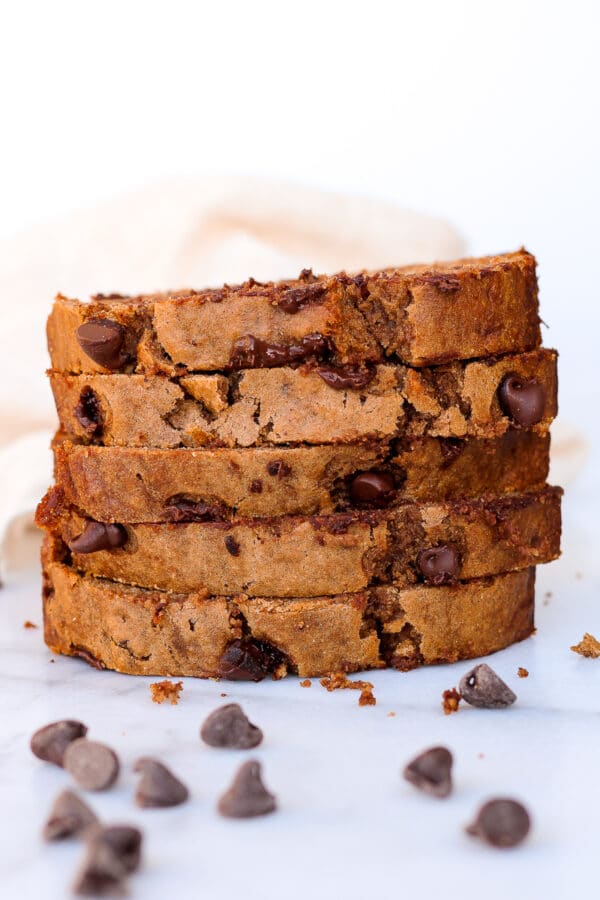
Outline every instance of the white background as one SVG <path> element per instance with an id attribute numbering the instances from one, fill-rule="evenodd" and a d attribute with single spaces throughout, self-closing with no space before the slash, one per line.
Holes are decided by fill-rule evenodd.
<path id="1" fill-rule="evenodd" d="M 256 174 L 396 200 L 409 207 L 447 217 L 461 228 L 473 252 L 495 252 L 525 244 L 539 257 L 543 316 L 550 326 L 545 340 L 561 350 L 562 415 L 586 433 L 592 446 L 599 441 L 598 406 L 600 143 L 598 96 L 600 63 L 597 4 L 578 2 L 247 3 L 55 2 L 0 2 L 0 236 L 168 176 L 222 173 Z M 144 876 L 142 896 L 210 897 L 361 898 L 408 894 L 458 896 L 569 898 L 592 881 L 598 804 L 599 664 L 576 659 L 567 649 L 586 630 L 600 632 L 597 551 L 598 454 L 594 451 L 584 473 L 566 496 L 565 558 L 542 575 L 542 586 L 556 597 L 540 617 L 540 635 L 526 646 L 508 652 L 497 666 L 508 676 L 521 664 L 532 666 L 520 714 L 500 720 L 471 714 L 444 719 L 436 706 L 440 691 L 457 679 L 444 669 L 392 682 L 378 674 L 379 707 L 359 711 L 352 696 L 266 686 L 262 705 L 253 691 L 230 691 L 232 699 L 246 699 L 271 732 L 272 747 L 264 750 L 272 787 L 284 795 L 281 819 L 229 831 L 210 814 L 216 793 L 226 783 L 232 763 L 204 761 L 197 777 L 200 812 L 163 819 L 164 853 L 153 831 L 150 873 Z M 8 834 L 5 888 L 11 897 L 60 897 L 69 873 L 36 844 L 38 820 L 61 779 L 54 773 L 31 772 L 26 790 L 14 788 L 30 760 L 13 756 L 3 775 L 11 818 L 22 823 Z M 457 828 L 490 786 L 526 795 L 536 808 L 539 831 L 530 849 L 500 859 L 472 849 Z M 462 794 L 438 814 L 398 786 L 397 771 L 407 755 L 429 742 L 446 739 L 461 755 Z M 134 748 L 168 752 L 171 734 L 175 757 L 194 778 L 184 740 L 191 741 L 201 717 L 218 699 L 216 687 L 190 683 L 188 706 L 133 716 Z M 84 672 L 73 712 L 93 721 L 98 737 L 129 730 L 132 697 L 147 707 L 146 685 L 110 675 L 111 697 L 89 709 L 90 694 L 101 692 L 97 674 Z M 67 661 L 48 667 L 42 650 L 29 670 L 28 635 L 19 633 L 19 646 L 2 638 L 3 659 L 39 688 L 32 704 L 37 719 L 68 713 L 60 685 Z M 10 749 L 25 748 L 29 725 L 18 726 L 21 700 L 3 696 L 1 705 L 16 724 Z M 102 800 L 107 814 L 129 815 L 123 794 Z M 336 728 L 313 733 L 321 705 Z M 38 600 L 27 592 L 22 610 L 34 617 Z M 476 753 L 483 748 L 489 761 L 476 768 Z M 182 717 L 162 731 L 171 712 Z M 15 628 L 23 615 L 9 611 Z"/>

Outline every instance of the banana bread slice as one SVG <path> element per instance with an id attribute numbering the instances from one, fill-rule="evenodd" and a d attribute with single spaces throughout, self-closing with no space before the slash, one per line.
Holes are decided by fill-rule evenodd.
<path id="1" fill-rule="evenodd" d="M 252 279 L 240 286 L 200 291 L 185 291 L 137 297 L 96 295 L 88 304 L 58 296 L 48 322 L 48 343 L 54 370 L 68 373 L 121 371 L 158 372 L 206 371 L 279 365 L 311 359 L 326 359 L 338 366 L 382 361 L 390 356 L 417 367 L 449 361 L 529 350 L 541 344 L 535 257 L 524 250 L 503 255 L 386 270 L 381 272 L 317 277 L 305 270 L 296 281 L 261 284 Z"/>
<path id="2" fill-rule="evenodd" d="M 133 585 L 171 592 L 204 592 L 210 595 L 244 594 L 262 597 L 309 597 L 358 592 L 381 582 L 404 587 L 418 582 L 439 585 L 516 570 L 551 561 L 559 556 L 561 528 L 560 507 L 562 489 L 549 487 L 528 493 L 422 504 L 406 503 L 387 509 L 333 514 L 328 516 L 233 519 L 228 522 L 160 524 L 104 524 L 87 519 L 64 502 L 60 488 L 52 487 L 39 506 L 37 524 L 62 540 L 70 550 L 72 566 L 77 571 Z"/>
<path id="3" fill-rule="evenodd" d="M 522 354 L 418 370 L 400 366 L 381 365 L 370 370 L 371 381 L 360 386 L 332 384 L 327 379 L 333 370 L 320 368 L 289 368 L 245 370 L 235 376 L 193 375 L 174 380 L 161 376 L 129 375 L 68 375 L 51 372 L 50 379 L 62 430 L 76 440 L 100 444 L 162 448 L 217 446 L 251 446 L 265 444 L 326 444 L 369 439 L 388 440 L 397 436 L 496 437 L 512 426 L 547 430 L 557 411 L 556 351 L 541 349 Z"/>

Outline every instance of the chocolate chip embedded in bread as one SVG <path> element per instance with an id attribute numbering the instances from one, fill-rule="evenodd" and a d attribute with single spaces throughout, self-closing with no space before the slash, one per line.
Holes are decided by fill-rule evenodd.
<path id="1" fill-rule="evenodd" d="M 515 374 L 510 374 L 504 378 L 498 390 L 498 398 L 502 411 L 517 425 L 524 427 L 530 427 L 541 421 L 544 415 L 546 403 L 546 393 L 544 387 L 534 378 L 524 379 Z"/>
<path id="2" fill-rule="evenodd" d="M 162 808 L 175 806 L 183 803 L 189 798 L 189 792 L 186 786 L 165 766 L 157 760 L 150 758 L 141 758 L 134 764 L 134 771 L 140 773 L 142 777 L 139 781 L 135 797 L 136 804 L 141 807 L 148 808 Z"/>
<path id="3" fill-rule="evenodd" d="M 95 362 L 107 369 L 116 370 L 124 366 L 127 362 L 127 356 L 122 351 L 125 338 L 125 329 L 117 322 L 107 319 L 90 319 L 78 327 L 76 334 L 79 345 L 86 355 Z"/>
<path id="4" fill-rule="evenodd" d="M 231 535 L 227 535 L 225 538 L 225 547 L 229 554 L 235 557 L 240 556 L 240 545 L 235 538 Z"/>
<path id="5" fill-rule="evenodd" d="M 246 368 L 269 368 L 286 366 L 303 362 L 309 359 L 320 359 L 328 355 L 331 351 L 331 345 L 328 339 L 318 332 L 303 337 L 296 343 L 285 344 L 280 342 L 268 342 L 251 334 L 243 336 L 234 343 L 229 362 L 229 368 L 236 370 Z"/>
<path id="6" fill-rule="evenodd" d="M 276 799 L 265 787 L 261 779 L 261 767 L 258 761 L 252 760 L 242 765 L 238 771 L 230 787 L 221 797 L 218 804 L 218 811 L 224 816 L 234 818 L 247 818 L 272 813 L 276 808 Z"/>
<path id="7" fill-rule="evenodd" d="M 420 790 L 439 798 L 445 798 L 452 792 L 452 779 L 451 775 L 453 760 L 452 754 L 446 747 L 434 747 L 424 752 L 408 763 L 403 772 L 404 778 Z"/>
<path id="8" fill-rule="evenodd" d="M 99 822 L 94 812 L 80 798 L 77 794 L 69 790 L 64 790 L 55 800 L 43 830 L 44 838 L 49 841 L 59 840 L 71 837 L 76 837 L 82 834 L 89 828 Z"/>
<path id="9" fill-rule="evenodd" d="M 441 545 L 425 549 L 419 552 L 417 559 L 417 566 L 423 577 L 425 583 L 437 586 L 452 583 L 456 580 L 459 569 L 459 562 L 456 549 L 449 545 Z"/>
<path id="10" fill-rule="evenodd" d="M 112 786 L 117 779 L 120 767 L 118 758 L 112 749 L 103 744 L 82 737 L 70 743 L 64 754 L 64 767 L 73 777 L 81 787 L 87 790 L 103 790 Z"/>
<path id="11" fill-rule="evenodd" d="M 529 814 L 523 805 L 517 801 L 507 798 L 498 798 L 486 802 L 480 809 L 474 822 L 466 828 L 467 833 L 481 839 L 489 845 L 499 848 L 509 848 L 517 846 L 527 837 L 531 827 L 531 822 Z"/>
<path id="12" fill-rule="evenodd" d="M 248 638 L 234 640 L 229 643 L 220 659 L 218 674 L 222 677 L 229 680 L 247 680 L 257 682 L 274 673 L 283 664 L 283 655 L 274 647 L 266 642 Z"/>
<path id="13" fill-rule="evenodd" d="M 83 532 L 68 543 L 69 549 L 73 552 L 85 554 L 122 547 L 127 541 L 127 530 L 120 524 L 109 524 L 91 521 L 86 524 Z"/>
<path id="14" fill-rule="evenodd" d="M 207 718 L 203 724 L 200 733 L 201 739 L 208 745 L 213 747 L 239 749 L 248 749 L 256 747 L 263 739 L 262 731 L 249 721 L 239 704 L 232 703 L 214 710 Z"/>
<path id="15" fill-rule="evenodd" d="M 343 367 L 318 367 L 316 370 L 318 375 L 331 387 L 337 390 L 346 390 L 348 389 L 357 390 L 366 386 L 375 378 L 376 370 L 374 367 L 368 367 L 347 366 Z"/>
<path id="16" fill-rule="evenodd" d="M 505 708 L 513 704 L 517 699 L 516 695 L 502 679 L 486 664 L 479 664 L 464 675 L 460 682 L 459 687 L 462 698 L 472 706 L 483 708 Z"/>
<path id="17" fill-rule="evenodd" d="M 324 284 L 312 284 L 308 283 L 300 287 L 286 289 L 277 300 L 276 304 L 278 308 L 287 313 L 293 315 L 309 304 L 317 302 L 323 298 L 326 288 Z"/>
<path id="18" fill-rule="evenodd" d="M 77 720 L 62 720 L 47 725 L 35 732 L 30 741 L 30 746 L 34 755 L 40 759 L 54 764 L 60 767 L 64 766 L 64 754 L 70 743 L 86 735 L 88 730 L 86 726 Z"/>
<path id="19" fill-rule="evenodd" d="M 103 423 L 100 402 L 98 396 L 94 390 L 88 385 L 81 391 L 78 403 L 75 408 L 74 414 L 76 419 L 85 431 L 90 437 L 101 437 L 103 429 Z"/>
<path id="20" fill-rule="evenodd" d="M 266 468 L 269 475 L 273 477 L 281 478 L 291 474 L 291 467 L 281 460 L 269 461 Z"/>
<path id="21" fill-rule="evenodd" d="M 351 482 L 349 489 L 351 500 L 356 503 L 370 503 L 378 505 L 384 505 L 390 501 L 395 491 L 395 487 L 394 478 L 388 473 L 373 471 L 358 474 Z"/>
<path id="22" fill-rule="evenodd" d="M 258 494 L 262 493 L 263 489 L 263 484 L 261 479 L 255 479 L 250 483 L 250 487 L 249 489 L 251 493 Z"/>

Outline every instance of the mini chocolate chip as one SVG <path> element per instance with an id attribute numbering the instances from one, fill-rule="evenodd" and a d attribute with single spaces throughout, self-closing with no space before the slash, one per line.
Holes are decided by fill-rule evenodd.
<path id="1" fill-rule="evenodd" d="M 65 789 L 55 800 L 43 830 L 43 835 L 46 840 L 50 841 L 79 836 L 93 825 L 98 824 L 98 819 L 92 810 L 72 791 Z"/>
<path id="2" fill-rule="evenodd" d="M 453 583 L 457 578 L 459 567 L 457 552 L 451 545 L 440 545 L 420 551 L 417 557 L 417 566 L 427 584 L 439 586 L 445 584 Z"/>
<path id="3" fill-rule="evenodd" d="M 281 460 L 276 460 L 268 463 L 266 468 L 269 475 L 273 477 L 281 478 L 291 474 L 291 467 Z"/>
<path id="4" fill-rule="evenodd" d="M 200 736 L 205 743 L 212 747 L 241 749 L 250 749 L 260 744 L 263 738 L 262 731 L 256 726 L 252 724 L 244 713 L 239 704 L 231 703 L 216 709 L 209 715 L 201 727 Z"/>
<path id="5" fill-rule="evenodd" d="M 366 386 L 376 377 L 376 369 L 372 367 L 361 368 L 356 366 L 346 366 L 344 367 L 318 367 L 316 371 L 321 378 L 331 387 L 337 390 L 342 390 L 351 389 L 356 390 Z"/>
<path id="6" fill-rule="evenodd" d="M 75 408 L 74 414 L 78 422 L 90 437 L 97 437 L 101 436 L 103 429 L 103 423 L 100 403 L 97 393 L 89 386 L 85 386 L 81 392 L 78 403 Z"/>
<path id="7" fill-rule="evenodd" d="M 356 503 L 372 503 L 378 505 L 385 505 L 391 498 L 395 491 L 395 486 L 393 477 L 388 473 L 373 471 L 358 474 L 352 481 L 349 489 L 351 500 Z"/>
<path id="8" fill-rule="evenodd" d="M 127 531 L 122 525 L 102 523 L 93 521 L 89 521 L 86 525 L 83 532 L 68 543 L 69 549 L 73 552 L 84 554 L 113 549 L 121 547 L 127 542 Z"/>
<path id="9" fill-rule="evenodd" d="M 268 792 L 261 780 L 261 767 L 259 762 L 254 759 L 243 764 L 238 771 L 230 787 L 221 797 L 218 803 L 218 811 L 224 816 L 234 818 L 247 818 L 272 813 L 276 808 L 276 801 L 274 796 Z"/>
<path id="10" fill-rule="evenodd" d="M 240 545 L 235 538 L 231 535 L 227 535 L 225 538 L 225 545 L 226 549 L 230 555 L 236 557 L 240 555 Z"/>
<path id="11" fill-rule="evenodd" d="M 218 674 L 222 677 L 229 680 L 245 680 L 257 682 L 262 680 L 269 674 L 274 672 L 283 662 L 283 655 L 274 647 L 266 642 L 248 638 L 234 640 L 228 644 L 220 659 Z"/>
<path id="12" fill-rule="evenodd" d="M 109 319 L 90 319 L 78 327 L 76 334 L 78 343 L 86 355 L 100 366 L 113 370 L 121 368 L 127 361 L 127 356 L 121 352 L 125 338 L 125 330 L 122 325 Z"/>
<path id="13" fill-rule="evenodd" d="M 187 788 L 180 780 L 176 778 L 170 770 L 159 761 L 151 758 L 141 758 L 134 764 L 134 772 L 140 772 L 142 776 L 138 784 L 135 799 L 138 806 L 147 808 L 168 807 L 179 805 L 185 802 L 189 796 L 189 792 Z"/>
<path id="14" fill-rule="evenodd" d="M 411 761 L 405 768 L 403 774 L 404 778 L 420 790 L 439 798 L 446 798 L 452 791 L 452 777 L 451 773 L 453 761 L 452 755 L 448 749 L 440 746 L 432 748 L 424 752 Z"/>
<path id="15" fill-rule="evenodd" d="M 515 374 L 510 374 L 504 378 L 498 390 L 498 399 L 502 410 L 515 424 L 525 427 L 530 427 L 541 421 L 544 415 L 546 402 L 546 393 L 543 385 L 534 378 L 524 379 Z"/>
<path id="16" fill-rule="evenodd" d="M 82 737 L 70 743 L 64 754 L 64 767 L 83 789 L 95 791 L 107 789 L 113 785 L 118 776 L 120 766 L 118 758 L 112 749 L 103 744 Z"/>
<path id="17" fill-rule="evenodd" d="M 472 706 L 482 708 L 505 708 L 513 704 L 517 698 L 515 694 L 501 678 L 486 664 L 479 664 L 464 675 L 459 684 L 459 689 L 463 699 Z"/>
<path id="18" fill-rule="evenodd" d="M 88 730 L 86 726 L 77 720 L 62 720 L 45 726 L 34 733 L 30 742 L 30 746 L 34 755 L 40 759 L 54 764 L 60 767 L 64 766 L 64 754 L 70 743 L 85 736 Z"/>
<path id="19" fill-rule="evenodd" d="M 467 833 L 481 839 L 492 846 L 499 848 L 509 848 L 514 847 L 521 843 L 529 833 L 531 826 L 530 816 L 522 804 L 509 798 L 498 798 L 486 802 L 480 809 L 474 822 L 466 828 Z"/>
<path id="20" fill-rule="evenodd" d="M 253 493 L 258 494 L 262 493 L 263 489 L 263 484 L 261 479 L 254 479 L 250 485 L 250 492 Z"/>

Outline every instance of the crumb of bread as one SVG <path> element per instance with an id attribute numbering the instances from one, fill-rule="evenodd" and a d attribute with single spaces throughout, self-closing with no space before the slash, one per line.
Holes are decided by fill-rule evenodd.
<path id="1" fill-rule="evenodd" d="M 397 714 L 393 711 L 389 711 L 387 715 L 389 717 L 395 717 L 396 715 Z"/>
<path id="2" fill-rule="evenodd" d="M 522 678 L 526 678 L 529 676 L 529 672 L 526 668 L 522 667 L 518 667 L 517 673 L 518 677 Z"/>
<path id="3" fill-rule="evenodd" d="M 300 686 L 304 688 L 308 688 L 312 686 L 312 683 L 310 679 L 304 679 L 304 680 L 300 682 Z"/>
<path id="4" fill-rule="evenodd" d="M 585 632 L 582 639 L 578 644 L 571 646 L 570 650 L 587 658 L 600 658 L 600 642 L 592 634 Z"/>
<path id="5" fill-rule="evenodd" d="M 448 715 L 458 711 L 461 695 L 455 687 L 444 691 L 442 697 L 442 707 L 445 715 Z"/>
<path id="6" fill-rule="evenodd" d="M 178 704 L 180 694 L 183 689 L 183 684 L 181 681 L 173 682 L 166 680 L 161 682 L 151 683 L 150 688 L 153 702 L 159 704 L 169 701 L 173 706 Z"/>
<path id="7" fill-rule="evenodd" d="M 28 620 L 27 620 L 23 623 L 23 627 L 26 629 L 37 629 L 39 626 L 32 622 Z"/>
<path id="8" fill-rule="evenodd" d="M 335 672 L 330 675 L 320 679 L 320 684 L 330 692 L 335 690 L 342 689 L 360 690 L 359 706 L 369 706 L 376 705 L 376 699 L 373 693 L 373 684 L 369 682 L 360 680 L 349 680 L 344 672 Z"/>

